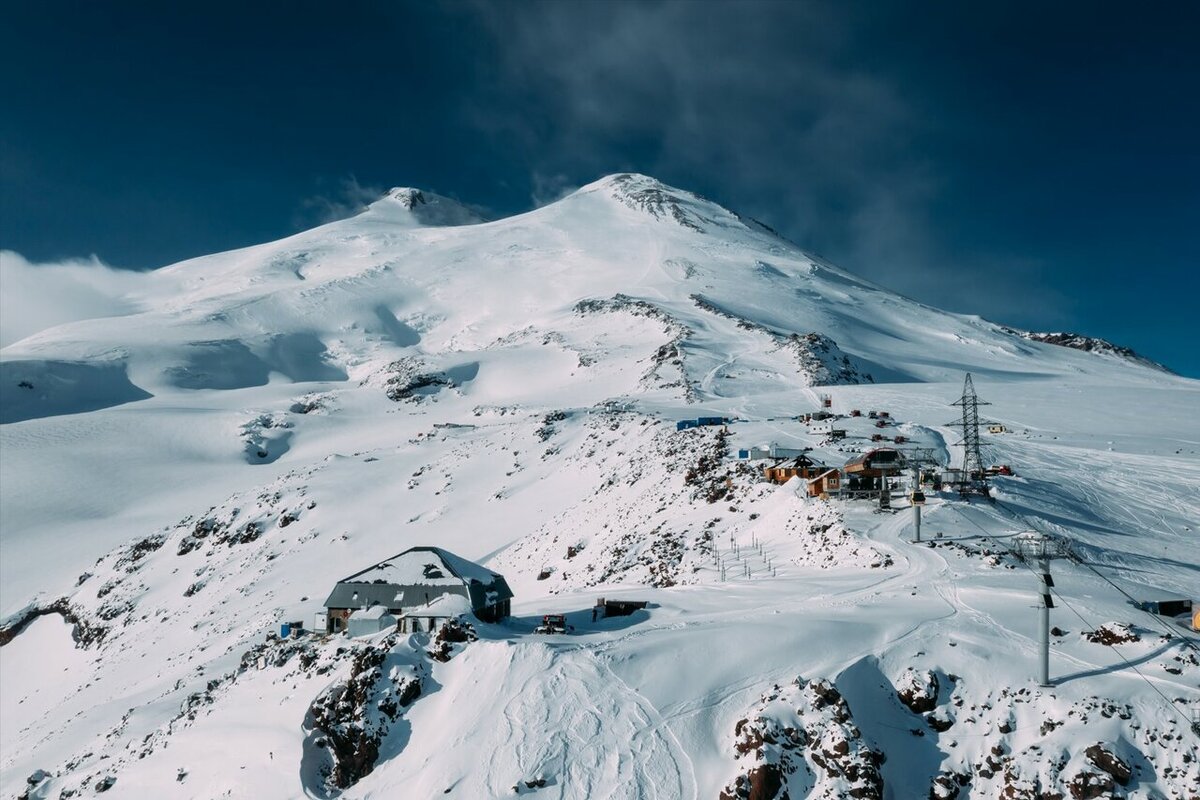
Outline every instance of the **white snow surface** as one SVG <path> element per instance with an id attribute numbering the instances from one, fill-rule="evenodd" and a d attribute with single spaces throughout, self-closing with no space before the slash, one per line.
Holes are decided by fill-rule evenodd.
<path id="1" fill-rule="evenodd" d="M 454 797 L 715 798 L 753 772 L 786 762 L 790 797 L 844 797 L 852 782 L 819 767 L 823 746 L 865 759 L 881 750 L 880 797 L 967 797 L 1028 796 L 1105 778 L 1086 750 L 1098 743 L 1132 767 L 1113 797 L 1197 797 L 1200 760 L 1187 717 L 1200 707 L 1200 663 L 1181 623 L 1136 610 L 1127 599 L 1200 598 L 1200 383 L 1121 358 L 1033 342 L 980 318 L 943 312 L 886 291 L 808 255 L 751 220 L 644 176 L 619 174 L 526 215 L 488 222 L 458 203 L 416 190 L 394 190 L 357 216 L 263 245 L 188 261 L 147 274 L 121 297 L 122 314 L 49 328 L 0 350 L 0 614 L 7 626 L 61 598 L 78 623 L 39 615 L 0 648 L 0 795 L 142 797 Z M 437 657 L 433 634 L 266 642 L 281 621 L 312 618 L 336 581 L 414 546 L 438 546 L 504 575 L 515 592 L 512 617 Z M 989 462 L 1011 464 L 1017 475 L 994 479 L 997 504 L 930 491 L 922 531 L 936 543 L 913 544 L 910 510 L 877 514 L 868 503 L 809 499 L 801 482 L 762 484 L 759 462 L 737 462 L 736 449 L 776 443 L 838 467 L 883 431 L 960 464 L 957 398 L 967 371 L 1004 434 L 985 436 Z M 374 768 L 341 790 L 324 778 L 330 750 L 314 727 L 313 702 L 349 682 L 365 687 L 349 725 L 380 733 Z M 1083 562 L 1056 560 L 1050 688 L 1036 685 L 1036 578 L 1003 544 L 1031 525 L 1069 538 Z M 887 409 L 895 424 L 845 417 L 841 443 L 796 420 L 830 393 L 835 411 Z M 633 616 L 591 620 L 596 598 L 650 601 Z M 1108 623 L 1127 623 L 1138 638 L 1108 648 L 1084 635 Z M 544 613 L 565 613 L 573 630 L 564 636 L 532 633 Z M 753 744 L 753 732 L 788 728 L 809 738 Z M 676 431 L 675 421 L 727 416 L 729 426 Z M 906 686 L 933 706 L 916 713 L 896 696 Z M 824 699 L 821 680 L 836 688 L 851 717 Z M 420 696 L 392 703 L 414 681 Z M 374 648 L 379 666 L 357 673 Z"/>

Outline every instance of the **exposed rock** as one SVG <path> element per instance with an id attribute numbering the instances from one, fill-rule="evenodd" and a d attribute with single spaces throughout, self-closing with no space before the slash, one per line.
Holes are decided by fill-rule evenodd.
<path id="1" fill-rule="evenodd" d="M 454 388 L 457 384 L 447 373 L 436 370 L 431 370 L 423 359 L 416 357 L 407 357 L 390 363 L 383 370 L 384 377 L 383 386 L 386 396 L 393 401 L 406 401 L 419 402 L 432 395 L 442 388 Z"/>
<path id="2" fill-rule="evenodd" d="M 31 623 L 39 617 L 51 614 L 59 614 L 65 622 L 73 625 L 72 636 L 78 647 L 85 647 L 102 641 L 108 632 L 108 628 L 95 623 L 85 617 L 82 612 L 72 606 L 66 598 L 60 598 L 48 604 L 31 606 L 19 614 L 6 625 L 0 627 L 0 646 L 7 645 Z"/>
<path id="3" fill-rule="evenodd" d="M 683 199 L 687 197 L 699 199 L 691 193 L 673 189 L 649 177 L 635 174 L 620 174 L 611 178 L 612 196 L 630 208 L 646 212 L 657 219 L 670 218 L 681 226 L 702 233 L 701 219 L 686 209 L 683 204 Z"/>
<path id="4" fill-rule="evenodd" d="M 908 708 L 915 713 L 920 714 L 932 711 L 938 705 L 939 681 L 936 673 L 929 671 L 918 671 L 910 668 L 903 673 L 896 684 L 896 691 L 898 699 Z"/>
<path id="5" fill-rule="evenodd" d="M 1112 777 L 1106 774 L 1085 771 L 1077 774 L 1068 781 L 1067 788 L 1073 800 L 1093 800 L 1097 798 L 1114 798 L 1114 782 Z"/>
<path id="6" fill-rule="evenodd" d="M 739 328 L 760 333 L 769 338 L 773 342 L 775 350 L 785 350 L 794 358 L 808 385 L 817 386 L 874 383 L 874 378 L 870 374 L 859 369 L 847 355 L 841 351 L 833 339 L 819 332 L 801 333 L 779 331 L 733 313 L 700 294 L 694 294 L 689 297 L 701 309 L 735 321 Z"/>
<path id="7" fill-rule="evenodd" d="M 1123 786 L 1128 785 L 1132 775 L 1132 768 L 1101 742 L 1088 747 L 1085 751 L 1085 755 L 1090 763 L 1113 778 L 1119 784 Z"/>
<path id="8" fill-rule="evenodd" d="M 1116 344 L 1101 338 L 1066 332 L 1028 332 L 1002 327 L 1001 330 L 1028 340 L 1070 348 L 1100 355 L 1106 355 L 1118 357 L 1165 372 L 1173 374 L 1172 370 L 1137 353 L 1130 348 Z"/>
<path id="9" fill-rule="evenodd" d="M 324 733 L 323 741 L 334 761 L 329 782 L 338 789 L 348 788 L 372 772 L 379 755 L 379 746 L 403 708 L 412 703 L 420 694 L 421 678 L 412 666 L 399 663 L 391 664 L 386 672 L 382 669 L 397 641 L 398 634 L 392 634 L 379 643 L 365 647 L 354 655 L 349 678 L 335 684 L 320 695 L 310 707 L 306 727 Z"/>
<path id="10" fill-rule="evenodd" d="M 736 725 L 733 747 L 735 758 L 752 762 L 724 788 L 721 797 L 731 800 L 762 800 L 791 797 L 838 798 L 849 797 L 876 800 L 883 797 L 883 780 L 880 772 L 883 756 L 865 743 L 845 700 L 833 684 L 826 680 L 808 681 L 798 680 L 785 688 L 775 687 L 761 698 L 759 705 Z"/>
<path id="11" fill-rule="evenodd" d="M 1132 626 L 1126 623 L 1111 622 L 1103 625 L 1093 631 L 1088 631 L 1084 634 L 1088 641 L 1105 645 L 1113 645 L 1140 641 L 1141 637 Z"/>

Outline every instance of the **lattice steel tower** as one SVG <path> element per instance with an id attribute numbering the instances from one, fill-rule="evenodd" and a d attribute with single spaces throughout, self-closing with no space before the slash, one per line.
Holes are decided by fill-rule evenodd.
<path id="1" fill-rule="evenodd" d="M 988 496 L 988 484 L 981 450 L 978 406 L 990 404 L 978 399 L 973 384 L 971 374 L 967 373 L 965 379 L 962 397 L 951 405 L 962 407 L 962 420 L 950 425 L 963 428 L 963 439 L 960 444 L 964 447 L 963 471 L 959 483 L 959 493 L 965 495 L 973 491 Z"/>

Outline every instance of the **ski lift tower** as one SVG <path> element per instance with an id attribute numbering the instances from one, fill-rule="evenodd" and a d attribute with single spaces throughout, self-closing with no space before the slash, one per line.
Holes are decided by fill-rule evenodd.
<path id="1" fill-rule="evenodd" d="M 989 498 L 989 488 L 981 451 L 980 434 L 980 424 L 978 406 L 990 404 L 979 400 L 975 391 L 971 374 L 967 373 L 965 379 L 961 398 L 950 405 L 962 407 L 961 421 L 950 423 L 952 427 L 962 427 L 964 437 L 960 443 L 964 448 L 963 470 L 959 482 L 959 492 L 962 497 L 974 492 Z"/>
<path id="2" fill-rule="evenodd" d="M 1040 643 L 1039 666 L 1039 686 L 1048 687 L 1052 685 L 1049 679 L 1049 612 L 1054 606 L 1051 590 L 1054 586 L 1049 564 L 1052 559 L 1069 556 L 1069 542 L 1064 538 L 1052 536 L 1036 531 L 1027 531 L 1015 537 L 1016 548 L 1021 558 L 1034 567 L 1038 575 L 1039 603 L 1039 635 Z"/>

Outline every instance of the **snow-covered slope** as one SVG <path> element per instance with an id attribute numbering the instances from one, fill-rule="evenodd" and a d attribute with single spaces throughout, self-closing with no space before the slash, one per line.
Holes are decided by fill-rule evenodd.
<path id="1" fill-rule="evenodd" d="M 127 299 L 134 313 L 52 328 L 0 352 L 0 607 L 10 639 L 0 650 L 0 789 L 37 796 L 104 791 L 113 796 L 328 796 L 338 777 L 348 797 L 486 797 L 518 791 L 546 797 L 794 797 L 1040 796 L 1107 789 L 1141 797 L 1195 795 L 1200 769 L 1187 717 L 1200 699 L 1200 668 L 1177 628 L 1172 639 L 1085 565 L 1054 564 L 1065 606 L 1055 611 L 1054 688 L 1034 686 L 1034 577 L 1005 551 L 1006 536 L 1031 524 L 1071 537 L 1085 560 L 1139 599 L 1196 595 L 1200 582 L 1196 542 L 1200 385 L 1140 362 L 1047 344 L 978 318 L 945 313 L 896 295 L 806 255 L 759 224 L 644 176 L 618 174 L 526 215 L 489 222 L 453 201 L 413 189 L 394 189 L 358 216 L 264 245 L 196 259 L 147 274 Z M 1008 433 L 989 438 L 990 455 L 1019 474 L 998 480 L 998 505 L 932 496 L 926 526 L 960 542 L 911 546 L 908 519 L 759 482 L 759 465 L 736 461 L 735 450 L 776 442 L 836 465 L 869 446 L 874 421 L 847 417 L 841 443 L 794 419 L 830 393 L 835 410 L 886 408 L 913 445 L 959 460 L 949 421 L 966 370 Z M 439 645 L 424 635 L 263 643 L 281 620 L 310 619 L 335 581 L 413 545 L 438 545 L 502 571 L 517 594 L 512 621 L 474 627 L 478 640 Z M 592 622 L 588 610 L 598 596 L 651 600 L 651 607 L 628 618 Z M 1138 638 L 1117 652 L 1083 635 L 1105 622 L 1134 623 Z M 537 618 L 565 611 L 577 630 L 568 637 L 531 635 Z M 704 414 L 737 419 L 727 427 L 677 431 L 673 421 Z"/>

